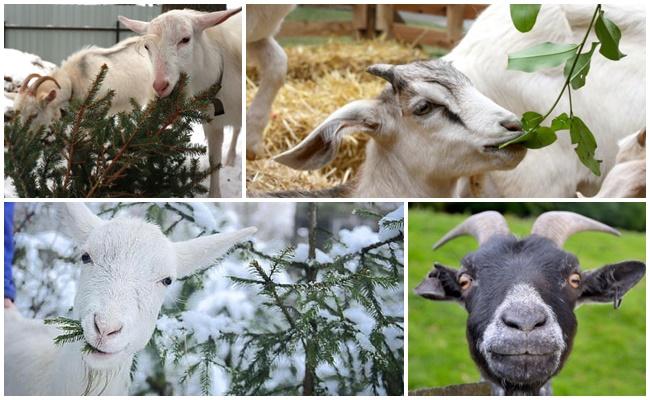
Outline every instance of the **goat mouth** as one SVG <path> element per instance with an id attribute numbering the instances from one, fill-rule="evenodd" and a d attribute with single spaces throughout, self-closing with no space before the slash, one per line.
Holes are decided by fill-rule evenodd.
<path id="1" fill-rule="evenodd" d="M 496 375 L 504 380 L 521 384 L 529 384 L 537 382 L 545 382 L 555 373 L 558 366 L 559 356 L 558 352 L 540 353 L 532 353 L 528 352 L 503 354 L 503 353 L 490 352 L 488 359 L 489 369 Z"/>
<path id="2" fill-rule="evenodd" d="M 115 355 L 122 352 L 124 349 L 112 352 L 109 352 L 101 350 L 100 349 L 89 344 L 86 345 L 90 348 L 89 354 L 96 356 L 104 357 L 109 356 Z"/>
<path id="3" fill-rule="evenodd" d="M 517 144 L 513 144 L 509 146 L 501 148 L 500 146 L 504 144 L 521 135 L 521 133 L 516 134 L 518 135 L 511 136 L 506 139 L 500 140 L 500 141 L 485 145 L 483 145 L 483 151 L 487 153 L 505 152 L 512 151 L 516 151 L 523 150 L 524 146 Z"/>

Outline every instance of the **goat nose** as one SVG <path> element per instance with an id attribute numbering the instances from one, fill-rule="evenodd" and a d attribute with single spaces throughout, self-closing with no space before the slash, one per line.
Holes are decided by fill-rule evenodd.
<path id="1" fill-rule="evenodd" d="M 167 80 L 158 80 L 154 81 L 153 86 L 154 89 L 158 95 L 162 95 L 166 89 L 167 89 L 170 84 L 171 83 Z"/>
<path id="2" fill-rule="evenodd" d="M 505 325 L 511 328 L 526 332 L 534 331 L 533 330 L 544 326 L 547 321 L 547 314 L 543 309 L 539 308 L 532 309 L 528 308 L 511 308 L 504 311 L 501 316 L 501 319 Z"/>
<path id="3" fill-rule="evenodd" d="M 120 333 L 123 327 L 122 323 L 118 321 L 112 321 L 108 322 L 100 317 L 96 314 L 94 316 L 94 326 L 96 333 L 102 336 L 114 336 Z"/>
<path id="4" fill-rule="evenodd" d="M 506 129 L 506 130 L 514 132 L 522 131 L 523 127 L 520 121 L 515 119 L 510 119 L 508 120 L 504 120 L 500 122 L 500 125 Z"/>

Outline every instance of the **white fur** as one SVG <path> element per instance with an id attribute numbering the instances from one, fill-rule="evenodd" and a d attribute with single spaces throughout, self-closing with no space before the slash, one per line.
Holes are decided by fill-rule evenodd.
<path id="1" fill-rule="evenodd" d="M 273 101 L 279 90 L 284 83 L 287 71 L 287 55 L 273 37 L 279 30 L 281 24 L 286 15 L 294 9 L 296 5 L 258 5 L 248 5 L 246 13 L 247 22 L 246 26 L 247 32 L 247 52 L 248 58 L 258 69 L 260 77 L 260 83 L 259 88 L 247 112 L 246 125 L 247 158 L 253 159 L 263 154 L 263 132 L 268 122 Z"/>
<path id="2" fill-rule="evenodd" d="M 80 342 L 57 347 L 52 340 L 62 332 L 55 327 L 43 325 L 42 321 L 22 318 L 16 309 L 5 309 L 5 395 L 127 395 L 130 382 L 129 373 L 134 354 L 144 348 L 153 333 L 157 317 L 168 289 L 161 281 L 169 276 L 173 280 L 193 273 L 212 264 L 231 247 L 255 232 L 256 228 L 247 228 L 231 233 L 219 234 L 173 243 L 166 238 L 158 226 L 136 219 L 115 219 L 107 222 L 95 216 L 81 203 L 65 203 L 62 210 L 71 234 L 80 249 L 80 254 L 87 253 L 93 260 L 88 264 L 78 262 L 81 272 L 72 317 L 81 321 L 86 341 L 94 347 L 111 354 L 91 353 L 82 355 Z"/>
<path id="3" fill-rule="evenodd" d="M 233 10 L 205 13 L 187 10 L 170 10 L 149 22 L 137 21 L 120 16 L 120 21 L 131 30 L 144 35 L 144 40 L 147 45 L 149 56 L 154 72 L 154 86 L 159 96 L 164 97 L 169 95 L 178 81 L 181 72 L 188 74 L 190 81 L 188 94 L 193 96 L 213 85 L 222 76 L 222 88 L 217 97 L 222 101 L 225 113 L 219 116 L 213 116 L 211 122 L 202 125 L 208 142 L 210 166 L 215 167 L 221 164 L 224 127 L 230 125 L 234 128 L 233 137 L 226 159 L 226 165 L 233 165 L 236 155 L 236 143 L 241 127 L 241 103 L 242 99 L 241 82 L 242 55 L 241 50 L 241 14 L 233 15 Z M 220 197 L 219 182 L 219 171 L 217 170 L 211 175 L 209 197 Z M 184 38 L 191 38 L 188 43 L 180 43 Z M 212 106 L 208 113 L 213 113 Z"/>
<path id="4" fill-rule="evenodd" d="M 585 87 L 573 92 L 574 111 L 591 128 L 598 142 L 596 158 L 603 160 L 601 177 L 597 177 L 581 164 L 576 155 L 567 132 L 559 132 L 557 143 L 539 150 L 530 151 L 518 167 L 508 171 L 486 171 L 482 196 L 497 197 L 573 197 L 578 189 L 588 195 L 596 193 L 603 179 L 614 164 L 618 140 L 645 126 L 645 7 L 640 4 L 627 3 L 623 5 L 608 4 L 603 6 L 606 15 L 621 28 L 622 36 L 620 48 L 627 56 L 618 62 L 608 60 L 598 53 L 594 54 Z M 453 51 L 444 57 L 469 77 L 480 91 L 500 105 L 519 115 L 526 111 L 546 112 L 559 93 L 564 79 L 561 68 L 530 73 L 506 70 L 507 54 L 547 41 L 563 43 L 577 43 L 581 41 L 595 8 L 595 4 L 575 4 L 569 5 L 543 4 L 533 31 L 521 34 L 512 26 L 507 3 L 489 6 L 477 19 L 467 34 Z M 566 94 L 550 118 L 568 110 L 568 100 Z M 589 41 L 598 41 L 594 35 Z"/>
<path id="5" fill-rule="evenodd" d="M 109 113 L 114 114 L 123 111 L 131 111 L 130 98 L 135 99 L 141 106 L 147 103 L 155 96 L 152 88 L 153 76 L 150 66 L 146 61 L 146 55 L 141 52 L 138 43 L 138 39 L 130 38 L 124 40 L 109 48 L 89 47 L 72 54 L 52 74 L 59 84 L 60 89 L 51 81 L 46 81 L 40 85 L 33 95 L 28 92 L 18 93 L 15 97 L 15 110 L 20 111 L 23 122 L 31 116 L 36 114 L 31 127 L 35 129 L 42 125 L 48 126 L 55 120 L 59 119 L 61 115 L 60 110 L 66 108 L 72 98 L 79 100 L 85 98 L 102 65 L 106 64 L 109 69 L 98 96 L 103 96 L 107 91 L 113 89 L 115 93 Z"/>

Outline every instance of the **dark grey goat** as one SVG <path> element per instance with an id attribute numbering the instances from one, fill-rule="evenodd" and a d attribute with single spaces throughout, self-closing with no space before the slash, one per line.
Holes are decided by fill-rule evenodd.
<path id="1" fill-rule="evenodd" d="M 550 394 L 550 378 L 560 371 L 571 350 L 577 327 L 574 307 L 581 302 L 612 302 L 617 309 L 625 293 L 641 280 L 645 273 L 645 264 L 638 261 L 627 261 L 605 266 L 593 271 L 581 271 L 577 257 L 561 249 L 565 240 L 574 233 L 585 231 L 599 231 L 619 235 L 615 229 L 596 221 L 571 212 L 547 212 L 538 217 L 533 226 L 530 236 L 519 240 L 511 234 L 503 216 L 491 210 L 472 216 L 442 238 L 433 248 L 438 248 L 449 240 L 462 235 L 470 235 L 476 238 L 480 249 L 465 256 L 459 271 L 438 264 L 415 289 L 416 294 L 432 300 L 454 300 L 462 303 L 468 312 L 467 335 L 470 352 L 483 377 L 492 384 L 493 394 L 517 395 L 537 395 Z"/>

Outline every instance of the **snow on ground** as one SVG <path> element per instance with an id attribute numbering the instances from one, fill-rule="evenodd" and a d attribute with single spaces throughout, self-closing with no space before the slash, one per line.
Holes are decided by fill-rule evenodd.
<path id="1" fill-rule="evenodd" d="M 220 180 L 221 196 L 224 198 L 240 198 L 242 195 L 242 149 L 243 135 L 239 135 L 236 150 L 236 158 L 233 166 L 223 166 L 220 172 Z M 203 128 L 200 124 L 194 124 L 193 128 L 192 143 L 207 145 L 207 140 Z M 222 159 L 224 162 L 233 136 L 233 128 L 229 126 L 224 130 L 224 140 L 222 148 Z M 201 166 L 205 168 L 209 168 L 209 162 L 207 153 L 201 157 Z M 209 179 L 205 179 L 204 185 L 209 186 Z"/>

